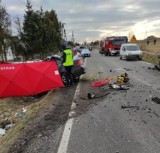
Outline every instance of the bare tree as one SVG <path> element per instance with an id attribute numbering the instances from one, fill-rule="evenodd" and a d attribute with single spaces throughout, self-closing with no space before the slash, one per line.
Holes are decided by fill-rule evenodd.
<path id="1" fill-rule="evenodd" d="M 11 31 L 10 26 L 11 28 L 11 22 L 9 14 L 7 13 L 5 7 L 2 6 L 1 1 L 1 0 L 0 1 L 0 57 L 1 57 L 3 61 L 7 61 L 6 51 L 8 44 L 8 40 L 9 40 L 11 35 Z"/>

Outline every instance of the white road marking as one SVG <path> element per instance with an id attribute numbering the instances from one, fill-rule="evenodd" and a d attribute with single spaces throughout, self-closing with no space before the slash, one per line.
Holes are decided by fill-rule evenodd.
<path id="1" fill-rule="evenodd" d="M 65 126 L 62 136 L 58 150 L 58 152 L 56 153 L 67 153 L 67 150 L 70 136 L 71 132 L 74 119 L 75 118 L 71 118 L 66 122 Z M 71 109 L 70 114 L 69 112 L 69 117 L 71 117 L 77 113 L 73 110 L 76 108 L 76 103 L 74 102 L 77 98 L 79 94 L 80 90 L 80 87 L 81 83 L 79 82 L 76 89 L 74 97 L 72 102 Z"/>
<path id="2" fill-rule="evenodd" d="M 58 150 L 58 152 L 56 153 L 67 153 L 67 150 L 69 141 L 72 128 L 73 124 L 74 118 L 70 118 L 66 123 L 64 129 L 60 143 Z M 80 90 L 81 83 L 79 82 L 76 89 L 72 103 L 70 112 L 69 113 L 69 117 L 73 117 L 76 113 L 74 110 L 76 107 L 76 103 L 74 102 L 77 98 L 79 94 Z M 84 63 L 85 68 L 86 66 L 87 58 L 85 58 Z M 82 74 L 81 79 L 83 76 Z"/>
<path id="3" fill-rule="evenodd" d="M 68 144 L 69 140 L 72 127 L 73 123 L 73 120 L 75 119 L 72 118 L 68 120 L 65 126 L 61 141 L 59 146 L 58 151 L 57 153 L 66 153 L 67 152 Z"/>

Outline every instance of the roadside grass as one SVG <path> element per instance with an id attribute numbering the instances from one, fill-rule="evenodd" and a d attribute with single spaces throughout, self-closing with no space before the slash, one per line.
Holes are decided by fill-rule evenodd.
<path id="1" fill-rule="evenodd" d="M 152 40 L 147 46 L 147 42 L 143 40 L 144 41 L 138 41 L 137 43 L 140 47 L 142 51 L 146 51 L 143 53 L 143 57 L 142 60 L 143 60 L 150 63 L 155 64 L 159 64 L 160 60 L 160 39 L 157 39 L 157 41 L 155 45 Z"/>
<path id="2" fill-rule="evenodd" d="M 9 120 L 13 123 L 13 127 L 7 130 L 6 134 L 4 136 L 0 137 L 0 153 L 8 153 L 9 150 L 12 145 L 16 142 L 23 132 L 24 129 L 25 131 L 26 125 L 30 120 L 31 122 L 34 117 L 38 116 L 39 112 L 41 112 L 42 108 L 44 108 L 48 106 L 52 103 L 53 103 L 52 94 L 53 96 L 53 90 L 47 93 L 47 95 L 41 97 L 33 100 L 34 99 L 28 99 L 28 102 L 25 98 L 25 100 L 22 98 L 8 98 L 0 99 L 0 113 L 1 119 L 0 121 L 7 118 Z M 15 114 L 19 112 L 22 112 L 22 110 L 24 107 L 25 105 L 26 110 L 27 110 L 23 117 L 17 117 Z"/>
<path id="3" fill-rule="evenodd" d="M 143 53 L 143 55 L 142 60 L 153 64 L 158 65 L 160 61 L 160 56 L 156 55 L 149 54 L 147 53 Z"/>
<path id="4" fill-rule="evenodd" d="M 141 49 L 141 50 L 146 51 L 152 53 L 158 53 L 156 54 L 160 53 L 160 39 L 157 39 L 157 43 L 155 44 L 154 45 L 153 41 L 149 42 L 148 46 L 147 43 L 147 42 L 143 40 L 144 41 L 138 41 L 137 43 Z"/>

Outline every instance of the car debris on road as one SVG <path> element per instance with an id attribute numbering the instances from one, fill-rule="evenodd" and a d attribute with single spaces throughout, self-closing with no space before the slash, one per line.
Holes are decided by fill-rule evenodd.
<path id="1" fill-rule="evenodd" d="M 153 96 L 152 101 L 158 104 L 160 104 L 160 98 L 156 97 L 154 97 Z"/>
<path id="2" fill-rule="evenodd" d="M 109 77 L 105 79 L 100 81 L 94 82 L 92 84 L 93 87 L 101 87 L 100 89 L 103 91 L 108 90 L 108 88 L 111 89 L 126 90 L 130 89 L 129 88 L 129 80 L 130 80 L 127 73 L 123 73 L 120 75 L 116 76 L 116 81 L 115 83 L 110 83 L 115 77 L 115 76 L 113 77 Z"/>
<path id="3" fill-rule="evenodd" d="M 108 91 L 107 94 L 107 95 L 111 92 L 108 92 L 112 89 L 124 90 L 128 90 L 129 88 L 128 84 L 126 83 L 129 83 L 129 79 L 130 80 L 127 73 L 122 73 L 121 75 L 117 76 L 109 77 L 106 78 L 99 81 L 96 81 L 92 83 L 92 87 L 100 87 L 100 91 Z M 88 92 L 87 97 L 89 99 L 101 98 L 103 96 L 97 96 L 97 92 L 96 94 L 92 92 Z M 110 83 L 115 77 L 116 77 L 116 82 L 112 83 Z M 83 99 L 85 99 L 84 97 Z"/>
<path id="4" fill-rule="evenodd" d="M 138 106 L 133 106 L 127 105 L 123 105 L 122 104 L 121 109 L 133 108 L 139 110 L 141 108 Z"/>

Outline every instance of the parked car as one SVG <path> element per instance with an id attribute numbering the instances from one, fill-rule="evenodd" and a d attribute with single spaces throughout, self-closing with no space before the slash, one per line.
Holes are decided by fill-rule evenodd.
<path id="1" fill-rule="evenodd" d="M 53 56 L 49 56 L 43 61 L 55 61 L 57 64 L 62 80 L 65 86 L 66 85 L 68 84 L 67 73 L 65 70 L 65 67 L 63 65 L 61 56 L 57 55 L 51 55 Z M 73 78 L 75 82 L 79 80 L 79 78 L 81 75 L 86 73 L 86 68 L 84 66 L 83 62 L 81 58 L 74 58 L 74 66 L 72 68 L 72 72 Z"/>
<path id="2" fill-rule="evenodd" d="M 80 47 L 81 51 L 81 56 L 84 57 L 90 57 L 91 55 L 90 50 L 86 47 Z"/>
<path id="3" fill-rule="evenodd" d="M 142 58 L 143 53 L 140 49 L 138 45 L 134 43 L 124 43 L 126 44 L 122 44 L 120 50 L 120 59 L 126 59 L 127 60 L 132 59 L 136 59 L 141 60 Z"/>

